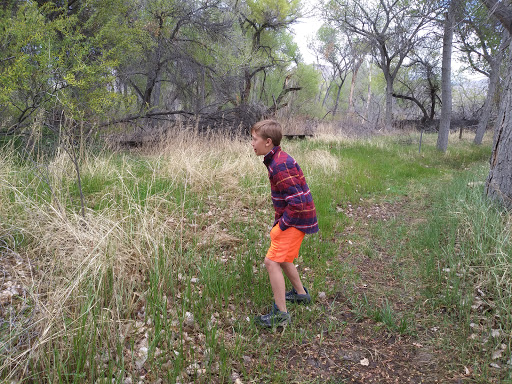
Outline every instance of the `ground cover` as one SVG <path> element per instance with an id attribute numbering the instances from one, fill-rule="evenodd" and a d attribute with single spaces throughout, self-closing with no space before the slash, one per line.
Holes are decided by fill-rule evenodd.
<path id="1" fill-rule="evenodd" d="M 189 133 L 168 139 L 159 150 L 92 154 L 83 161 L 84 190 L 88 207 L 86 222 L 74 213 L 78 194 L 71 166 L 64 155 L 50 160 L 46 179 L 32 165 L 18 162 L 8 155 L 0 160 L 0 204 L 2 257 L 1 340 L 3 378 L 23 382 L 324 382 L 391 383 L 498 382 L 506 379 L 509 353 L 509 311 L 493 312 L 491 303 L 506 300 L 507 257 L 506 216 L 495 210 L 492 238 L 503 237 L 499 253 L 488 238 L 477 242 L 473 236 L 490 230 L 484 223 L 479 230 L 467 226 L 468 219 L 490 208 L 482 199 L 474 205 L 481 190 L 490 146 L 477 147 L 454 139 L 446 156 L 435 151 L 435 138 L 427 136 L 420 155 L 417 134 L 386 136 L 358 142 L 332 136 L 282 144 L 301 164 L 314 196 L 320 219 L 321 233 L 305 240 L 298 266 L 315 300 L 310 307 L 292 306 L 293 325 L 271 332 L 254 327 L 249 317 L 267 311 L 273 300 L 262 261 L 273 216 L 265 170 L 243 139 L 202 139 Z M 475 274 L 469 268 L 484 269 L 474 261 L 491 253 L 503 256 L 490 278 Z M 492 275 L 505 279 L 501 286 L 492 282 Z M 474 250 L 471 260 L 459 256 Z"/>

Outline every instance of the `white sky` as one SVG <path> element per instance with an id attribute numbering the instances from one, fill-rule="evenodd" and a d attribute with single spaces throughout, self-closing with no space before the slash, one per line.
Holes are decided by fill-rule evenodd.
<path id="1" fill-rule="evenodd" d="M 310 16 L 304 17 L 299 19 L 299 22 L 292 26 L 292 30 L 294 34 L 294 40 L 298 45 L 301 53 L 305 62 L 308 64 L 314 63 L 316 59 L 307 47 L 308 40 L 311 40 L 315 36 L 322 23 L 321 19 L 313 13 L 318 5 L 318 0 L 304 0 L 303 3 L 307 9 L 311 9 L 312 11 Z"/>

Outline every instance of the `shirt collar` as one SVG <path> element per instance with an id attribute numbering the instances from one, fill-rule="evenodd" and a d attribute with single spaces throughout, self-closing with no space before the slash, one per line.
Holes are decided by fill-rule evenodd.
<path id="1" fill-rule="evenodd" d="M 270 163 L 275 153 L 276 153 L 281 150 L 280 146 L 275 146 L 273 149 L 264 156 L 263 163 L 268 166 Z"/>

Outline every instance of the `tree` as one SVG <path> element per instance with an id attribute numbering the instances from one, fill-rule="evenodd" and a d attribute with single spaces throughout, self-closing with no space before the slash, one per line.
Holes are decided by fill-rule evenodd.
<path id="1" fill-rule="evenodd" d="M 241 123 L 249 125 L 262 116 L 286 105 L 287 95 L 302 88 L 289 80 L 293 73 L 285 71 L 293 61 L 297 61 L 297 48 L 286 29 L 300 17 L 300 1 L 210 1 L 160 0 L 146 3 L 140 0 L 140 7 L 134 15 L 140 25 L 134 29 L 143 30 L 137 43 L 140 50 L 123 62 L 118 75 L 135 93 L 139 102 L 138 111 L 116 121 L 129 121 L 143 117 L 160 118 L 177 114 L 200 117 L 204 125 L 231 124 L 237 126 Z"/>
<path id="2" fill-rule="evenodd" d="M 162 0 L 147 2 L 141 0 L 131 11 L 131 18 L 136 21 L 132 23 L 137 49 L 134 55 L 123 61 L 117 75 L 133 89 L 139 100 L 139 114 L 144 115 L 159 108 L 162 88 L 164 84 L 169 95 L 168 99 L 176 101 L 175 106 L 180 105 L 197 113 L 203 108 L 208 76 L 206 72 L 210 72 L 209 57 L 204 53 L 209 51 L 209 46 L 214 44 L 216 40 L 224 38 L 232 24 L 229 19 L 221 16 L 224 12 L 222 1 L 208 1 Z"/>
<path id="3" fill-rule="evenodd" d="M 344 34 L 328 25 L 324 25 L 317 31 L 317 40 L 318 44 L 312 46 L 313 50 L 317 52 L 319 59 L 328 63 L 331 67 L 329 83 L 325 93 L 323 104 L 324 105 L 329 97 L 333 88 L 335 93 L 334 104 L 330 111 L 334 117 L 338 110 L 340 98 L 341 90 L 352 67 L 353 63 L 353 59 L 347 39 Z"/>
<path id="4" fill-rule="evenodd" d="M 324 62 L 328 63 L 331 69 L 327 75 L 327 81 L 328 85 L 323 100 L 323 107 L 331 96 L 332 91 L 334 88 L 334 105 L 330 111 L 334 117 L 337 113 L 340 101 L 340 94 L 347 78 L 351 73 L 351 81 L 348 102 L 348 114 L 354 114 L 354 91 L 356 86 L 357 76 L 365 57 L 368 53 L 368 42 L 358 36 L 354 36 L 349 32 L 329 23 L 325 23 L 318 31 L 316 41 L 309 44 L 310 49 L 316 52 L 317 62 Z"/>
<path id="5" fill-rule="evenodd" d="M 393 86 L 399 70 L 410 52 L 418 45 L 420 40 L 426 35 L 426 28 L 430 25 L 433 15 L 437 8 L 436 2 L 422 1 L 396 0 L 380 0 L 373 2 L 354 0 L 330 0 L 325 3 L 325 17 L 328 21 L 363 37 L 370 42 L 372 49 L 372 55 L 376 63 L 382 71 L 386 81 L 386 102 L 385 125 L 389 128 L 392 124 L 392 118 Z"/>
<path id="6" fill-rule="evenodd" d="M 443 40 L 442 67 L 442 105 L 437 143 L 437 149 L 443 152 L 446 152 L 448 144 L 448 140 L 450 128 L 450 124 L 452 112 L 452 95 L 451 72 L 451 68 L 453 41 L 453 33 L 456 20 L 456 13 L 459 0 L 451 0 L 447 11 L 445 14 Z"/>
<path id="7" fill-rule="evenodd" d="M 413 102 L 421 111 L 423 115 L 421 119 L 422 123 L 430 122 L 435 118 L 437 104 L 440 99 L 439 95 L 440 85 L 439 45 L 436 38 L 425 40 L 426 44 L 422 47 L 418 47 L 409 58 L 409 63 L 404 66 L 404 70 L 398 75 L 396 89 L 393 95 L 396 98 Z"/>
<path id="8" fill-rule="evenodd" d="M 478 145 L 482 143 L 482 140 L 489 122 L 500 77 L 500 69 L 506 49 L 508 45 L 509 33 L 499 22 L 496 18 L 490 16 L 486 8 L 472 2 L 467 2 L 466 15 L 463 22 L 458 24 L 457 33 L 461 43 L 461 51 L 465 53 L 468 63 L 473 70 L 488 77 L 488 86 L 487 95 L 481 111 L 479 121 L 474 140 L 474 143 Z"/>
<path id="9" fill-rule="evenodd" d="M 236 104 L 248 104 L 253 86 L 258 75 L 262 74 L 263 81 L 262 86 L 264 87 L 267 74 L 273 70 L 285 68 L 296 59 L 296 45 L 292 42 L 286 30 L 297 21 L 301 14 L 301 5 L 300 0 L 285 1 L 265 0 L 246 0 L 246 5 L 239 10 L 239 23 L 243 32 L 250 42 L 250 48 L 247 54 L 252 59 L 243 66 L 243 83 Z M 294 91 L 286 87 L 287 83 L 283 83 L 285 87 L 281 90 L 286 93 Z"/>
<path id="10" fill-rule="evenodd" d="M 82 121 L 102 115 L 118 102 L 118 96 L 107 87 L 113 80 L 112 69 L 115 65 L 115 51 L 112 47 L 111 40 L 103 38 L 115 22 L 114 15 L 109 23 L 96 23 L 98 14 L 89 10 L 85 4 L 75 12 L 69 13 L 51 3 L 46 3 L 40 7 L 34 2 L 11 2 L 11 8 L 5 8 L 0 15 L 0 44 L 3 57 L 0 61 L 0 104 L 9 121 L 4 134 L 21 133 L 37 115 L 44 125 L 53 125 L 53 116 L 59 116 L 64 113 L 71 118 Z M 90 27 L 99 26 L 95 34 L 90 33 Z M 120 39 L 123 34 L 118 34 L 115 38 Z"/>
<path id="11" fill-rule="evenodd" d="M 512 209 L 512 104 L 512 57 L 510 57 L 507 66 L 507 73 L 499 111 L 494 134 L 493 147 L 490 163 L 490 169 L 486 184 L 486 193 L 490 198 L 495 199 L 501 202 L 510 209 Z M 512 4 L 510 0 L 496 1 L 498 0 L 482 0 L 484 4 L 490 11 L 502 24 L 512 35 Z M 509 46 L 509 56 L 512 51 Z"/>
<path id="12" fill-rule="evenodd" d="M 363 39 L 354 38 L 351 36 L 347 36 L 347 41 L 349 45 L 352 58 L 351 66 L 352 70 L 351 84 L 350 88 L 348 104 L 348 111 L 350 115 L 354 114 L 355 109 L 354 104 L 354 92 L 355 90 L 357 77 L 362 64 L 365 60 L 365 58 L 369 52 L 369 42 Z"/>
<path id="13" fill-rule="evenodd" d="M 111 71 L 115 64 L 111 40 L 102 38 L 113 24 L 109 16 L 107 22 L 97 22 L 105 15 L 97 12 L 95 8 L 77 1 L 51 2 L 21 2 L 11 1 L 0 10 L 0 37 L 2 52 L 6 56 L 0 59 L 0 107 L 7 116 L 7 124 L 2 133 L 22 135 L 35 146 L 40 143 L 33 139 L 44 135 L 46 140 L 66 152 L 74 165 L 80 197 L 81 213 L 85 218 L 85 204 L 82 192 L 79 162 L 80 156 L 79 147 L 93 127 L 94 116 L 103 115 L 116 101 L 116 96 L 108 87 L 112 80 Z"/>

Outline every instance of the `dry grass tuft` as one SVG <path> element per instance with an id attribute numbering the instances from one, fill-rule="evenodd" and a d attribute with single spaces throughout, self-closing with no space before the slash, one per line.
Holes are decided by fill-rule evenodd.
<path id="1" fill-rule="evenodd" d="M 251 175 L 256 163 L 256 159 L 250 148 L 249 139 L 225 137 L 222 133 L 210 132 L 206 134 L 199 134 L 192 130 L 182 130 L 165 135 L 156 148 L 147 148 L 146 153 L 157 153 L 164 163 L 165 173 L 171 177 L 179 177 L 181 181 L 185 181 L 196 191 L 208 189 L 217 185 L 221 187 L 224 192 L 233 192 L 238 190 L 238 179 Z"/>
<path id="2" fill-rule="evenodd" d="M 330 174 L 337 173 L 339 166 L 339 159 L 326 150 L 315 150 L 305 154 L 304 158 L 309 167 L 313 167 L 317 170 L 320 170 L 326 174 Z"/>
<path id="3" fill-rule="evenodd" d="M 65 208 L 66 202 L 64 197 L 69 189 L 70 163 L 64 156 L 58 156 L 48 165 L 52 188 L 62 200 L 41 199 L 35 194 L 40 180 L 23 185 L 2 184 L 1 199 L 5 202 L 8 194 L 14 195 L 14 203 L 10 205 L 2 204 L 2 211 L 22 230 L 26 240 L 31 244 L 27 249 L 26 258 L 37 267 L 37 272 L 26 278 L 22 283 L 32 310 L 29 324 L 24 324 L 24 328 L 37 337 L 37 341 L 31 344 L 29 349 L 19 343 L 21 333 L 12 333 L 2 342 L 13 345 L 17 344 L 20 348 L 10 348 L 11 357 L 3 361 L 2 370 L 9 366 L 12 374 L 23 371 L 29 359 L 39 360 L 50 351 L 56 348 L 63 353 L 74 346 L 66 342 L 80 331 L 80 314 L 89 289 L 99 289 L 106 284 L 105 279 L 110 276 L 113 282 L 112 295 L 120 298 L 132 295 L 135 290 L 142 289 L 154 258 L 159 251 L 168 254 L 170 262 L 177 262 L 172 256 L 172 243 L 168 239 L 179 241 L 178 228 L 169 229 L 169 217 L 174 217 L 176 221 L 182 220 L 181 214 L 174 210 L 176 204 L 159 195 L 149 197 L 142 202 L 126 188 L 126 176 L 117 174 L 119 188 L 99 198 L 112 199 L 113 193 L 123 203 L 98 212 L 87 210 L 86 219 Z M 103 172 L 112 177 L 115 168 L 110 159 L 99 156 L 82 168 L 85 176 L 89 171 L 97 175 Z M 135 298 L 128 298 L 109 308 L 115 324 L 122 325 L 130 308 L 123 308 L 123 303 L 133 302 Z M 27 314 L 27 309 L 19 308 Z"/>

